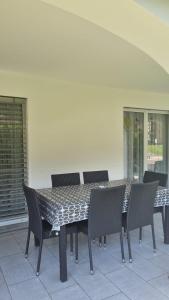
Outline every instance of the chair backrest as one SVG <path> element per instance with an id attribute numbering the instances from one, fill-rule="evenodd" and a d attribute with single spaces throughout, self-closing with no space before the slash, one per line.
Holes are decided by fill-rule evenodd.
<path id="1" fill-rule="evenodd" d="M 159 181 L 159 185 L 165 187 L 167 186 L 168 175 L 163 173 L 161 173 L 150 171 L 145 171 L 143 179 L 144 184 L 145 183 L 155 181 Z"/>
<path id="2" fill-rule="evenodd" d="M 132 184 L 128 203 L 127 222 L 128 230 L 130 230 L 138 228 L 144 226 L 149 225 L 153 223 L 154 202 L 156 194 L 156 192 L 159 184 L 158 180 L 154 182 L 146 183 L 142 183 Z"/>
<path id="3" fill-rule="evenodd" d="M 66 186 L 71 185 L 79 185 L 80 183 L 80 174 L 78 173 L 66 173 L 64 174 L 55 174 L 51 175 L 52 185 L 52 187 Z"/>
<path id="4" fill-rule="evenodd" d="M 25 185 L 23 185 L 23 188 L 27 204 L 28 208 L 29 224 L 29 228 L 34 234 L 37 238 L 41 238 L 42 236 L 42 221 L 39 206 L 38 200 L 37 199 L 35 190 Z"/>
<path id="5" fill-rule="evenodd" d="M 105 181 L 109 181 L 108 171 L 106 170 L 101 170 L 99 171 L 91 171 L 83 172 L 83 174 L 84 184 L 91 183 L 101 182 Z"/>
<path id="6" fill-rule="evenodd" d="M 97 237 L 113 233 L 120 232 L 122 227 L 122 210 L 125 190 L 126 186 L 122 184 L 122 186 L 107 188 L 102 188 L 92 189 L 91 192 L 89 209 L 88 222 L 88 234 L 91 239 Z"/>

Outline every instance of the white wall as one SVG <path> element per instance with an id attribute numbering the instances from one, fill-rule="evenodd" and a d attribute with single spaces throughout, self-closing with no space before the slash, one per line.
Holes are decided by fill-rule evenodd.
<path id="1" fill-rule="evenodd" d="M 115 90 L 108 88 L 88 86 L 63 82 L 56 82 L 53 80 L 41 79 L 33 77 L 9 73 L 0 73 L 0 95 L 26 97 L 28 100 L 27 114 L 28 118 L 28 145 L 29 167 L 29 184 L 34 187 L 47 187 L 51 185 L 50 180 L 51 173 L 69 172 L 100 169 L 108 169 L 110 174 L 110 178 L 117 179 L 123 177 L 123 107 L 133 107 L 169 110 L 169 95 L 162 94 L 145 93 L 137 91 Z"/>

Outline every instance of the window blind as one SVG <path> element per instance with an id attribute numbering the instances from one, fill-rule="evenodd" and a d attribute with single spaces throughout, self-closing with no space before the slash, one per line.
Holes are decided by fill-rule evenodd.
<path id="1" fill-rule="evenodd" d="M 18 216 L 25 214 L 27 209 L 23 192 L 22 186 L 24 181 L 27 182 L 27 149 L 26 126 L 26 116 L 25 112 L 26 106 L 26 99 L 7 97 L 0 97 L 0 220 L 3 220 L 5 218 L 15 218 Z"/>

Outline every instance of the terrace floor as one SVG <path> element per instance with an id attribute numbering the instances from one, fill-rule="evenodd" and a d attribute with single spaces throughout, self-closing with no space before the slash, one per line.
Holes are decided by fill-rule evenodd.
<path id="1" fill-rule="evenodd" d="M 133 255 L 134 260 L 132 264 L 128 262 L 127 244 L 125 239 L 126 264 L 122 264 L 121 261 L 119 239 L 118 235 L 108 236 L 107 248 L 99 248 L 97 241 L 93 246 L 93 256 L 95 268 L 95 273 L 93 276 L 89 274 L 89 265 L 87 243 L 87 239 L 85 235 L 80 235 L 79 240 L 79 264 L 74 264 L 74 259 L 69 253 L 69 244 L 68 247 L 68 272 L 69 280 L 65 283 L 61 283 L 59 279 L 58 248 L 58 238 L 47 240 L 44 243 L 41 267 L 41 272 L 39 278 L 36 277 L 35 272 L 37 257 L 37 250 L 34 245 L 32 236 L 28 260 L 24 259 L 24 253 L 26 234 L 26 230 L 20 230 L 10 233 L 0 234 L 0 300 L 6 300 L 10 299 L 19 300 L 45 300 L 52 299 L 63 300 L 68 298 L 70 300 L 85 300 L 89 299 L 96 300 L 125 300 L 129 299 L 138 300 L 169 300 L 169 281 L 168 277 L 169 271 L 169 245 L 164 245 L 163 240 L 161 221 L 160 215 L 155 215 L 156 240 L 158 251 L 154 254 L 152 248 L 151 230 L 147 226 L 143 231 L 143 240 L 140 246 L 138 242 L 138 231 L 133 231 L 131 236 Z"/>

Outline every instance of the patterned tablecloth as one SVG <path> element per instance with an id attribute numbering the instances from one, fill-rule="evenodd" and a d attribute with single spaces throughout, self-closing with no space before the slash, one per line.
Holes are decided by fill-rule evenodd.
<path id="1" fill-rule="evenodd" d="M 67 186 L 54 188 L 36 189 L 38 199 L 39 199 L 42 215 L 49 223 L 53 225 L 52 230 L 59 230 L 60 226 L 77 221 L 84 220 L 88 218 L 88 210 L 90 198 L 90 192 L 92 188 L 103 187 L 111 187 L 126 184 L 126 190 L 123 205 L 123 212 L 127 212 L 129 189 L 130 191 L 130 183 L 126 180 L 118 180 L 114 181 L 90 184 L 71 186 Z M 155 207 L 169 205 L 169 189 L 159 189 L 156 194 L 154 205 Z"/>

